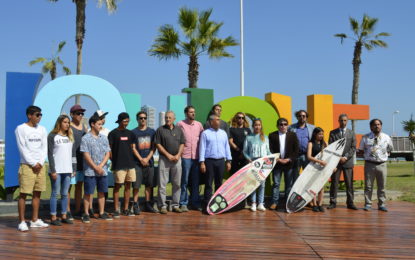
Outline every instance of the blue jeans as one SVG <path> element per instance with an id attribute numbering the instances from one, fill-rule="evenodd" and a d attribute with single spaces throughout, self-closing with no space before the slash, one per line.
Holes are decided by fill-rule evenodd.
<path id="1" fill-rule="evenodd" d="M 190 201 L 193 206 L 199 206 L 200 202 L 199 193 L 199 163 L 197 159 L 192 159 L 182 158 L 182 167 L 181 186 L 180 205 L 189 205 L 189 197 L 187 191 L 188 181 L 189 183 L 189 176 L 191 180 Z"/>
<path id="2" fill-rule="evenodd" d="M 57 212 L 57 198 L 59 193 L 61 196 L 61 213 L 66 215 L 67 209 L 68 197 L 68 193 L 71 179 L 71 175 L 72 174 L 69 173 L 65 174 L 56 174 L 57 178 L 53 180 L 50 174 L 51 184 L 52 188 L 50 202 L 50 214 L 56 216 Z"/>
<path id="3" fill-rule="evenodd" d="M 307 166 L 309 162 L 307 158 L 306 154 L 302 154 L 301 156 L 300 154 L 296 161 L 293 167 L 293 174 L 292 172 L 293 178 L 293 185 L 299 176 L 299 173 L 301 168 L 304 170 L 306 166 Z"/>
<path id="4" fill-rule="evenodd" d="M 253 192 L 251 196 L 252 202 L 252 203 L 256 203 L 260 204 L 264 203 L 264 199 L 265 185 L 265 181 L 262 181 L 259 187 Z M 256 201 L 257 193 L 256 195 L 257 191 L 258 191 L 258 202 Z"/>
<path id="5" fill-rule="evenodd" d="M 284 174 L 285 192 L 285 199 L 287 199 L 293 185 L 293 169 L 291 168 L 283 168 L 275 167 L 273 170 L 273 178 L 272 199 L 272 203 L 278 205 L 279 198 L 280 192 L 280 184 L 282 172 Z"/>

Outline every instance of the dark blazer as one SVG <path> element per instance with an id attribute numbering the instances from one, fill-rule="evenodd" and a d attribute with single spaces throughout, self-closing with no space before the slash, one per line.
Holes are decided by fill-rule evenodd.
<path id="1" fill-rule="evenodd" d="M 356 151 L 356 146 L 357 140 L 356 142 L 356 137 L 353 131 L 349 129 L 346 129 L 345 136 L 346 141 L 345 148 L 342 155 L 347 158 L 347 161 L 342 165 L 340 165 L 344 168 L 353 168 L 354 166 L 354 162 L 353 158 Z M 330 133 L 329 140 L 329 144 L 341 139 L 341 132 L 340 128 L 339 128 L 332 130 Z"/>
<path id="2" fill-rule="evenodd" d="M 283 159 L 289 158 L 291 160 L 289 164 L 283 165 L 279 165 L 281 166 L 292 167 L 294 163 L 297 159 L 299 151 L 299 146 L 298 139 L 295 133 L 291 132 L 287 132 L 286 134 L 285 149 L 285 155 Z M 269 134 L 269 145 L 271 153 L 280 153 L 280 148 L 279 133 L 280 132 L 276 131 Z"/>

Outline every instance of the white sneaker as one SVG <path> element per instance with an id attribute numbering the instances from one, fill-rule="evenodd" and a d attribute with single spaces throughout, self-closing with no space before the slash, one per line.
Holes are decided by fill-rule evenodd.
<path id="1" fill-rule="evenodd" d="M 259 204 L 257 209 L 260 211 L 264 211 L 267 209 L 265 208 L 263 203 L 261 203 Z"/>
<path id="2" fill-rule="evenodd" d="M 254 212 L 256 211 L 257 207 L 256 208 L 256 203 L 252 203 L 250 210 Z"/>
<path id="3" fill-rule="evenodd" d="M 24 221 L 22 221 L 18 226 L 18 230 L 22 232 L 25 232 L 29 230 L 29 229 L 26 222 Z"/>
<path id="4" fill-rule="evenodd" d="M 48 224 L 43 222 L 41 219 L 37 219 L 39 220 L 34 221 L 36 222 L 30 221 L 30 227 L 33 228 L 41 228 L 50 226 Z"/>

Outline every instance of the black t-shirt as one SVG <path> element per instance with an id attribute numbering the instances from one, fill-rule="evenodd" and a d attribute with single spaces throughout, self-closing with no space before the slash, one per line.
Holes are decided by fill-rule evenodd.
<path id="1" fill-rule="evenodd" d="M 134 157 L 131 145 L 135 142 L 135 136 L 133 132 L 127 129 L 123 130 L 120 130 L 116 128 L 110 132 L 108 136 L 109 144 L 111 148 L 112 158 L 111 157 L 112 165 L 112 170 L 117 170 L 130 169 L 135 167 Z"/>
<path id="2" fill-rule="evenodd" d="M 230 130 L 230 138 L 232 138 L 235 144 L 240 150 L 241 152 L 243 149 L 244 142 L 245 140 L 247 135 L 251 134 L 251 132 L 250 128 L 235 128 L 231 127 Z M 233 152 L 237 152 L 232 149 L 231 150 Z"/>
<path id="3" fill-rule="evenodd" d="M 143 158 L 147 157 L 153 148 L 154 146 L 154 140 L 155 130 L 152 129 L 147 127 L 144 131 L 137 128 L 133 129 L 132 131 L 135 135 L 135 140 L 136 148 L 141 157 Z M 149 162 L 150 166 L 153 166 L 153 157 L 152 157 Z M 141 165 L 138 159 L 134 155 L 135 162 Z"/>

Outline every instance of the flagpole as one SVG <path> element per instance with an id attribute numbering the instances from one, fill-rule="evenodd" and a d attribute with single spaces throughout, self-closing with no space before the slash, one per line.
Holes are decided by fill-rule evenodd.
<path id="1" fill-rule="evenodd" d="M 244 96 L 244 38 L 243 19 L 243 0 L 240 0 L 240 33 L 241 37 L 240 48 L 240 54 L 241 58 L 240 69 L 240 95 L 243 96 Z"/>

